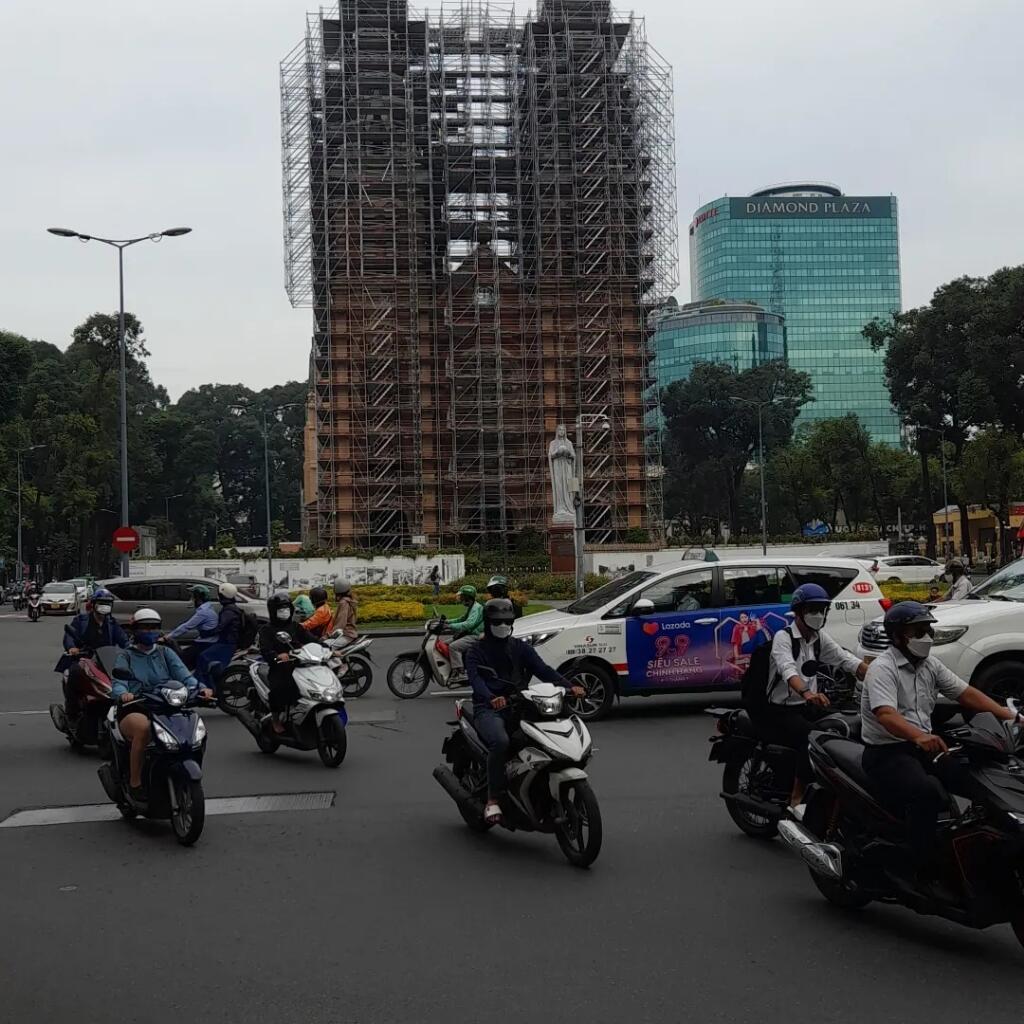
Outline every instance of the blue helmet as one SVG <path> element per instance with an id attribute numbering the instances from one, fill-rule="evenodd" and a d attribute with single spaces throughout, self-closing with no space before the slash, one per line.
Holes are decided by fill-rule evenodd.
<path id="1" fill-rule="evenodd" d="M 104 588 L 98 588 L 91 593 L 88 602 L 91 607 L 98 602 L 101 602 L 113 604 L 115 600 L 115 595 L 110 591 Z"/>
<path id="2" fill-rule="evenodd" d="M 810 604 L 822 604 L 830 607 L 831 599 L 825 589 L 817 584 L 809 583 L 799 586 L 793 593 L 790 606 L 794 611 L 800 607 Z"/>
<path id="3" fill-rule="evenodd" d="M 923 623 L 930 624 L 937 621 L 926 606 L 916 601 L 904 601 L 894 605 L 886 613 L 884 619 L 884 627 L 887 634 L 891 638 L 895 632 L 904 627 Z"/>

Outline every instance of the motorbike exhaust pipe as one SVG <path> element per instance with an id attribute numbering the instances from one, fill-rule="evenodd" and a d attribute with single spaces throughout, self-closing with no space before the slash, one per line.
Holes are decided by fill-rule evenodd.
<path id="1" fill-rule="evenodd" d="M 119 803 L 122 798 L 120 791 L 114 776 L 112 766 L 106 762 L 98 768 L 97 773 L 103 787 L 109 799 L 115 803 Z"/>
<path id="2" fill-rule="evenodd" d="M 803 825 L 791 820 L 784 820 L 779 823 L 779 833 L 788 846 L 797 851 L 813 872 L 838 882 L 843 879 L 842 858 L 842 849 L 836 844 L 819 842 Z"/>
<path id="3" fill-rule="evenodd" d="M 450 769 L 444 765 L 438 765 L 433 771 L 433 777 L 456 803 L 482 814 L 484 807 L 464 788 Z"/>

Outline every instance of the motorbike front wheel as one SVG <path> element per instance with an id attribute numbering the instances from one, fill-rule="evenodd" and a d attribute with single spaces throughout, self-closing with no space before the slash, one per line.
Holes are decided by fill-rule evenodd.
<path id="1" fill-rule="evenodd" d="M 34 608 L 29 607 L 28 614 L 29 620 L 34 622 L 39 620 L 40 614 L 39 610 Z"/>
<path id="2" fill-rule="evenodd" d="M 205 818 L 205 798 L 201 783 L 190 779 L 174 779 L 173 785 L 176 807 L 172 807 L 171 816 L 172 828 L 179 843 L 188 846 L 194 844 L 199 838 L 203 830 Z"/>
<path id="3" fill-rule="evenodd" d="M 366 659 L 354 655 L 348 661 L 348 669 L 342 678 L 343 693 L 346 699 L 363 696 L 371 687 L 373 680 L 373 674 L 371 665 Z"/>
<path id="4" fill-rule="evenodd" d="M 429 676 L 421 659 L 417 654 L 401 655 L 393 661 L 387 672 L 387 685 L 394 695 L 402 699 L 413 699 L 419 697 L 427 688 L 429 684 Z"/>
<path id="5" fill-rule="evenodd" d="M 600 811 L 596 797 L 587 781 L 574 781 L 563 786 L 560 798 L 561 823 L 556 826 L 556 837 L 563 854 L 572 865 L 586 869 L 596 860 L 601 848 L 603 835 Z"/>
<path id="6" fill-rule="evenodd" d="M 323 765 L 329 768 L 337 768 L 344 760 L 347 749 L 347 738 L 345 728 L 339 716 L 334 713 L 325 718 L 321 724 L 318 739 L 318 752 Z"/>
<path id="7" fill-rule="evenodd" d="M 734 761 L 726 764 L 723 774 L 722 790 L 726 794 L 738 793 L 759 799 L 763 798 L 762 789 L 775 778 L 773 769 L 764 764 L 759 754 L 754 753 L 743 761 Z M 726 801 L 727 810 L 734 823 L 746 834 L 755 838 L 770 839 L 777 834 L 777 821 L 742 808 L 731 801 Z"/>

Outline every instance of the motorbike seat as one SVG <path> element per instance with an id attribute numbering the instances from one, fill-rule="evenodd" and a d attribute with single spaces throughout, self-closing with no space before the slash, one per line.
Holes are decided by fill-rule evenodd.
<path id="1" fill-rule="evenodd" d="M 860 744 L 840 737 L 830 736 L 822 736 L 819 743 L 828 753 L 839 769 L 847 775 L 867 792 L 872 792 L 872 785 L 863 767 L 863 759 L 864 747 Z"/>

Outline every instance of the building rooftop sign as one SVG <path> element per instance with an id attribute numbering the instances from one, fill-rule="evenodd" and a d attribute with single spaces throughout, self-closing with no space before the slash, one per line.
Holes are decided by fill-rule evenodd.
<path id="1" fill-rule="evenodd" d="M 743 197 L 730 199 L 730 218 L 737 219 L 769 217 L 822 218 L 892 218 L 892 198 L 887 196 L 875 197 L 846 196 L 836 197 L 806 196 L 802 197 Z"/>

